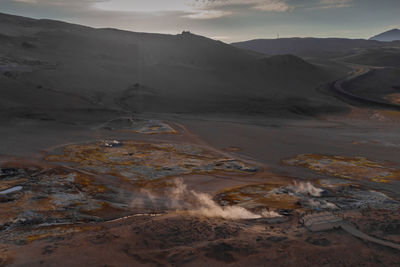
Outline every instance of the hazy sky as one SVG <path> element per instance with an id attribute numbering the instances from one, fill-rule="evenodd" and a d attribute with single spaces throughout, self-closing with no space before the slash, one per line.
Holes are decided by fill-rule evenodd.
<path id="1" fill-rule="evenodd" d="M 283 37 L 335 37 L 366 38 L 392 28 L 400 28 L 400 0 L 0 0 L 0 12 L 15 14 L 38 18 L 50 18 L 97 27 L 111 27 L 135 31 L 170 33 L 175 34 L 185 30 L 189 30 L 195 33 L 228 42 L 258 38 L 276 38 L 277 34 Z"/>

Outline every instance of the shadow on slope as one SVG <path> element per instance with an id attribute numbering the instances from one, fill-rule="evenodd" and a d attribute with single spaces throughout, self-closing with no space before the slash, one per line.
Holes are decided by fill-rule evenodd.
<path id="1" fill-rule="evenodd" d="M 400 44 L 399 47 L 391 47 L 375 49 L 369 49 L 358 54 L 353 56 L 347 57 L 346 60 L 348 62 L 366 65 L 372 66 L 385 67 L 393 67 L 400 68 Z"/>
<path id="2" fill-rule="evenodd" d="M 356 78 L 348 82 L 344 83 L 344 88 L 351 93 L 357 95 L 366 99 L 373 99 L 379 102 L 384 103 L 397 105 L 400 109 L 400 69 L 384 68 L 386 69 L 375 69 L 366 74 Z"/>
<path id="3" fill-rule="evenodd" d="M 335 79 L 336 75 L 294 56 L 286 55 L 267 58 L 263 55 L 239 49 L 229 45 L 186 32 L 176 35 L 167 35 L 129 32 L 112 29 L 98 29 L 48 20 L 37 20 L 3 14 L 0 14 L 0 83 L 2 87 L 0 108 L 26 108 L 48 110 L 60 109 L 65 110 L 82 109 L 121 109 L 130 112 L 238 112 L 261 113 L 271 115 L 288 116 L 300 107 L 317 113 L 335 110 L 345 110 L 346 106 L 332 98 L 320 94 L 315 90 L 319 85 Z"/>

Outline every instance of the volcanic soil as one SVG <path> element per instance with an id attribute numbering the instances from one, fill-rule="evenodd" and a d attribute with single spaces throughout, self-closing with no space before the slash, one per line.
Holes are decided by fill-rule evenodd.
<path id="1" fill-rule="evenodd" d="M 396 243 L 400 242 L 399 221 L 399 175 L 400 161 L 396 155 L 400 144 L 396 134 L 399 129 L 395 114 L 386 117 L 384 112 L 377 110 L 355 110 L 345 118 L 338 121 L 335 117 L 301 120 L 206 116 L 162 115 L 151 114 L 131 119 L 135 126 L 127 126 L 125 119 L 111 119 L 113 127 L 105 127 L 103 123 L 65 126 L 57 122 L 45 122 L 34 119 L 25 119 L 24 131 L 18 131 L 20 125 L 10 124 L 3 126 L 1 139 L 9 145 L 2 147 L 2 158 L 0 198 L 1 216 L 0 264 L 15 266 L 66 266 L 75 265 L 98 266 L 159 266 L 250 265 L 274 266 L 309 265 L 341 265 L 394 266 L 400 262 L 398 250 L 361 240 L 339 229 L 322 232 L 311 232 L 300 223 L 303 214 L 331 211 L 369 235 Z M 370 116 L 380 113 L 380 118 Z"/>

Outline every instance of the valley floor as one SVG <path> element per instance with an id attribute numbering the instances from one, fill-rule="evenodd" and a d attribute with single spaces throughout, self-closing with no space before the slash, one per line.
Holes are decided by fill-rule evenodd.
<path id="1" fill-rule="evenodd" d="M 0 128 L 1 147 L 0 200 L 0 265 L 23 266 L 122 266 L 161 265 L 196 266 L 230 264 L 234 266 L 306 266 L 339 265 L 394 266 L 400 263 L 399 251 L 358 239 L 340 229 L 312 233 L 301 224 L 302 215 L 327 211 L 338 216 L 368 235 L 400 244 L 400 166 L 399 147 L 400 113 L 377 110 L 355 109 L 346 116 L 295 120 L 240 116 L 213 116 L 144 114 L 131 117 L 122 116 L 98 118 L 99 123 L 69 123 L 26 118 L 4 122 Z"/>

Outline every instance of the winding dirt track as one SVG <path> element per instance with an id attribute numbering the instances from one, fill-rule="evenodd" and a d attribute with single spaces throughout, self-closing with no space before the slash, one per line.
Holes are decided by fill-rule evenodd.
<path id="1" fill-rule="evenodd" d="M 360 231 L 348 224 L 342 222 L 341 224 L 340 222 L 340 227 L 347 232 L 354 236 L 364 240 L 378 244 L 385 246 L 390 247 L 394 249 L 400 250 L 400 244 L 398 244 L 384 240 L 379 239 L 368 235 Z"/>
<path id="2" fill-rule="evenodd" d="M 354 94 L 342 87 L 344 83 L 369 73 L 373 67 L 361 65 L 352 65 L 357 67 L 360 69 L 356 73 L 342 79 L 336 81 L 332 86 L 333 90 L 340 95 L 344 96 L 354 101 L 365 104 L 388 108 L 400 110 L 400 105 L 395 104 L 379 100 L 380 99 L 375 99 L 361 96 Z"/>

